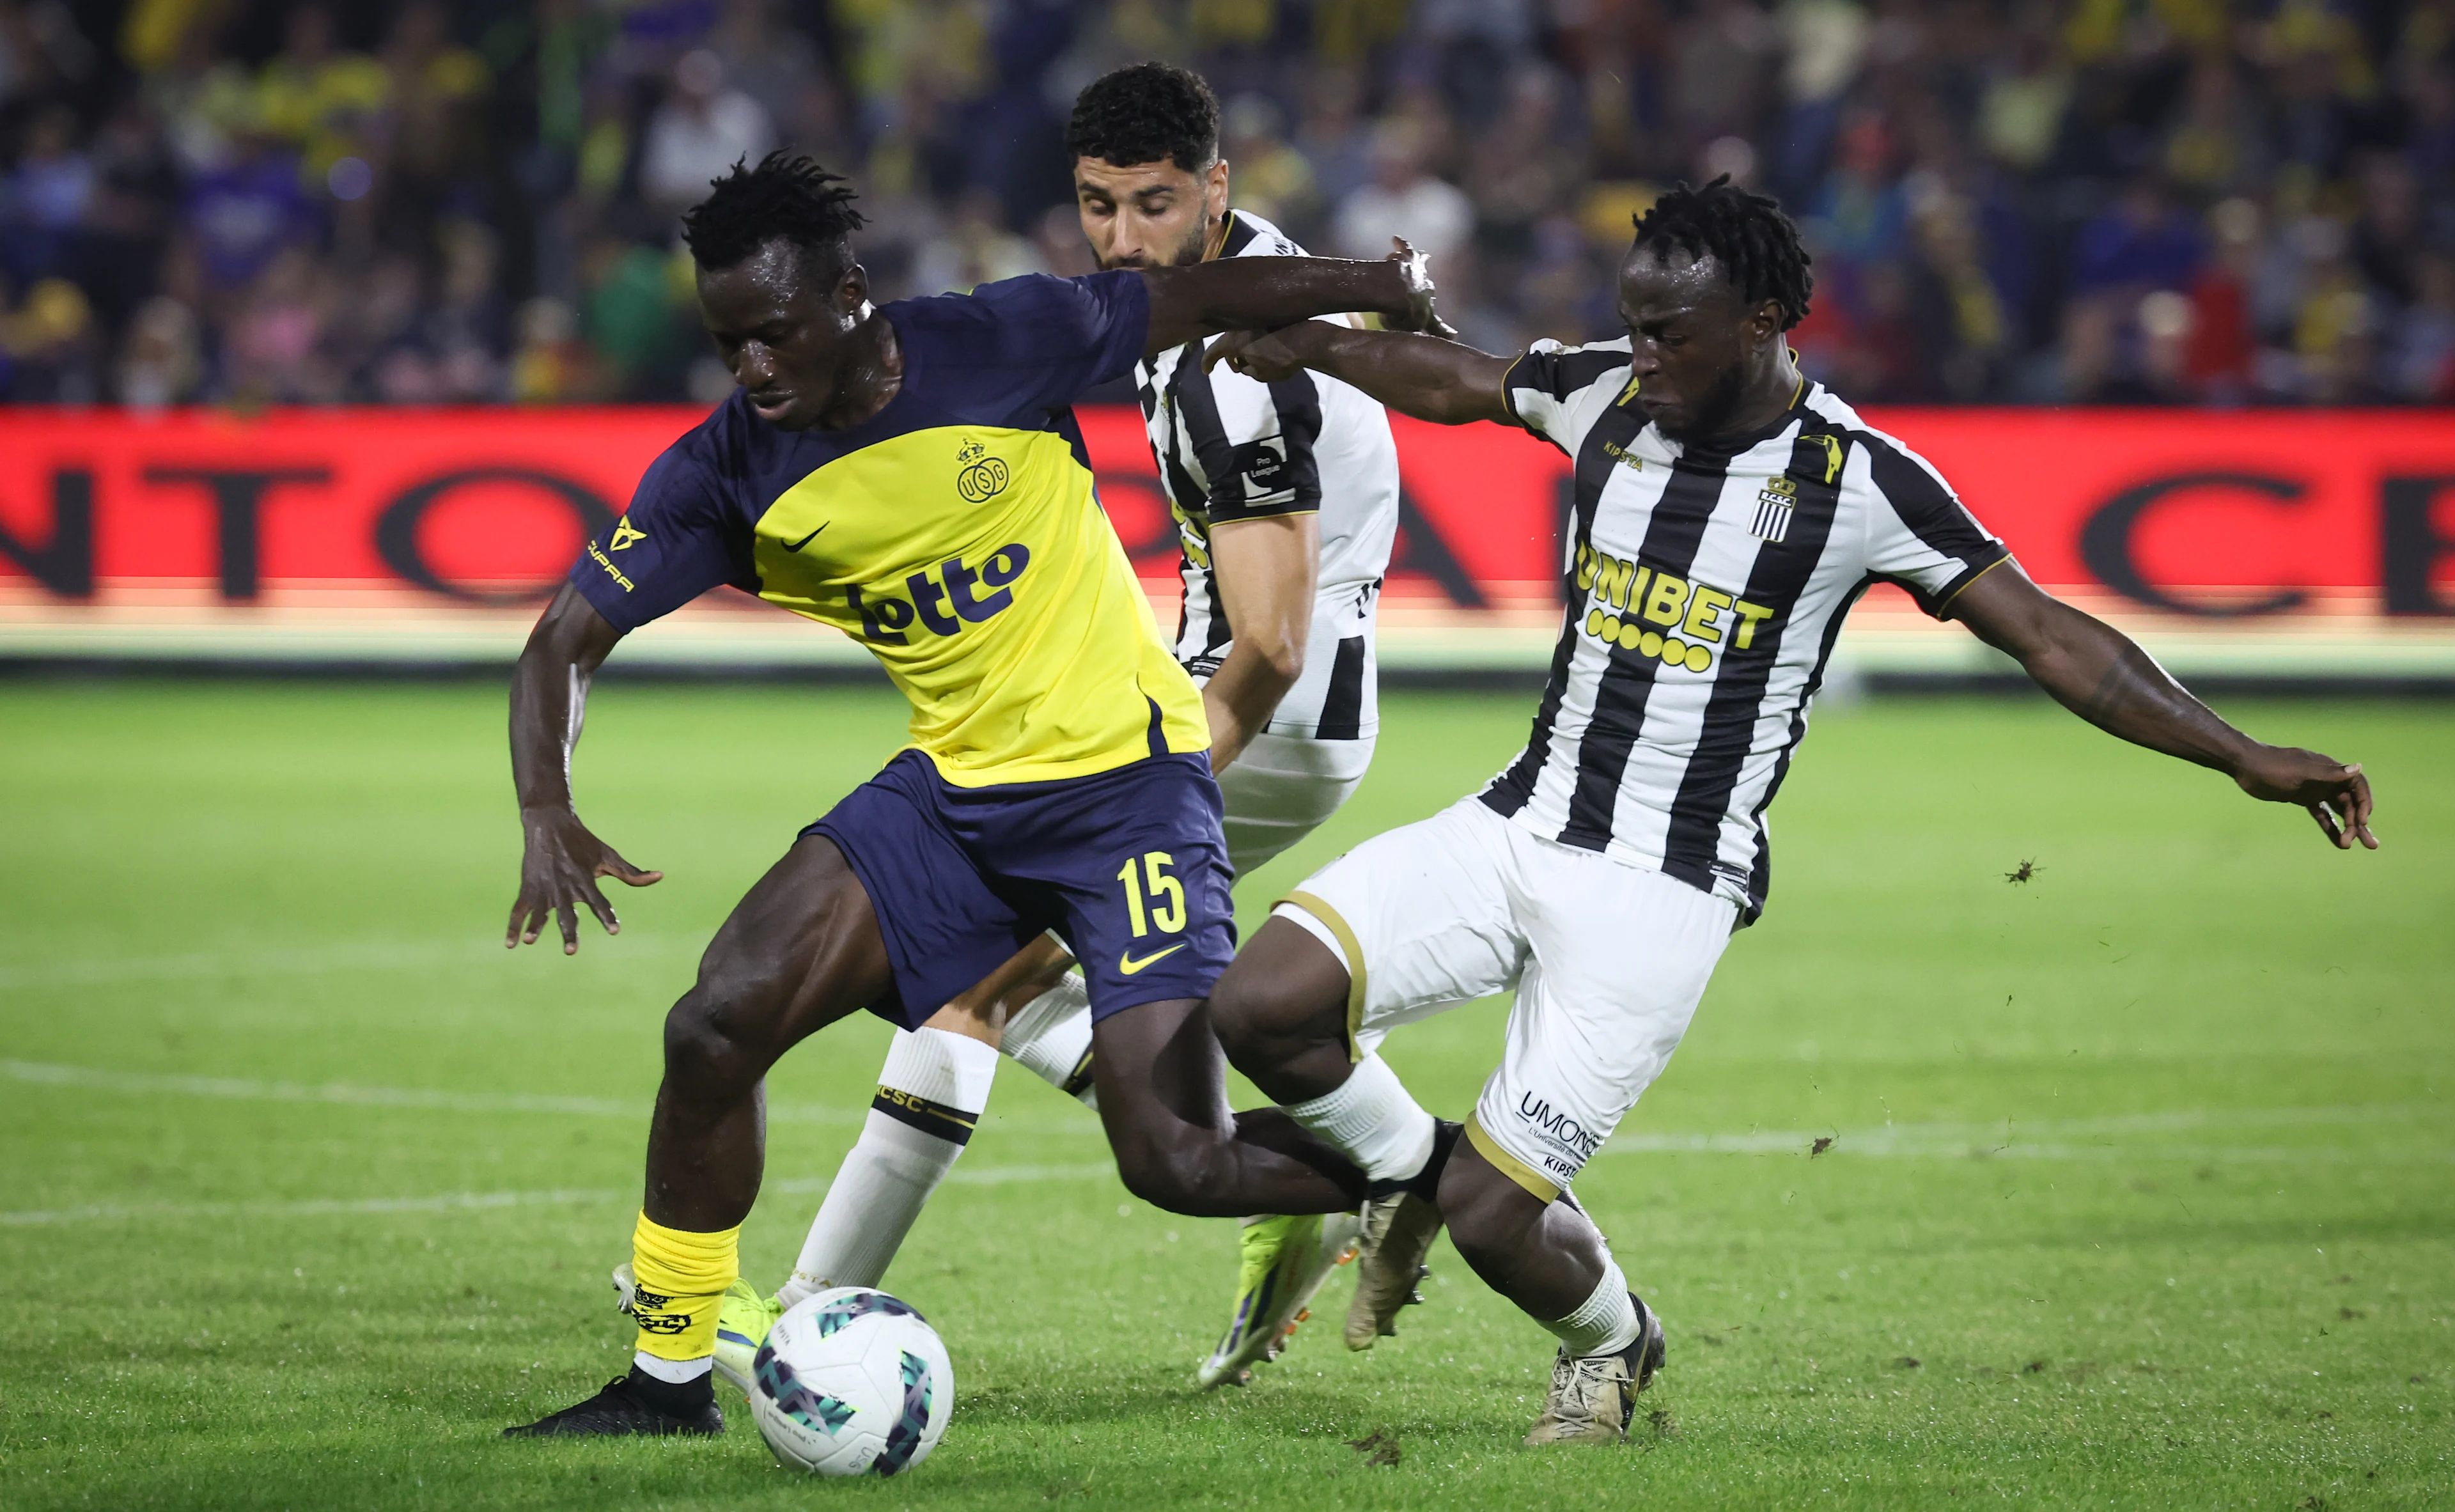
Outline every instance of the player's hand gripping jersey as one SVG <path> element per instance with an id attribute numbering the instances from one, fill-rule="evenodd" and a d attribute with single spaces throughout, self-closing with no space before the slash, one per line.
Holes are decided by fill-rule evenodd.
<path id="1" fill-rule="evenodd" d="M 1228 659 L 1233 638 L 1208 553 L 1211 526 L 1247 519 L 1318 513 L 1319 568 L 1306 665 L 1265 726 L 1268 734 L 1326 740 L 1366 739 L 1377 732 L 1373 641 L 1375 607 L 1397 527 L 1399 474 L 1392 434 L 1383 407 L 1349 384 L 1307 371 L 1268 385 L 1225 369 L 1204 371 L 1199 341 L 1157 354 L 1138 368 L 1138 393 L 1161 482 L 1179 531 L 1184 598 L 1175 655 L 1196 677 L 1207 678 Z M 1304 256 L 1306 252 L 1268 222 L 1239 209 L 1229 213 L 1221 257 Z"/>
<path id="2" fill-rule="evenodd" d="M 784 432 L 760 421 L 740 391 L 650 466 L 625 516 L 587 548 L 571 579 L 603 616 L 626 633 L 725 583 L 842 630 L 873 652 L 912 704 L 911 739 L 947 782 L 967 787 L 1090 776 L 1154 755 L 1205 752 L 1209 737 L 1199 694 L 1169 654 L 1114 532 L 1100 509 L 1070 400 L 1084 389 L 1132 371 L 1146 335 L 1147 300 L 1140 275 L 1126 271 L 1069 280 L 1035 275 L 984 286 L 971 295 L 921 298 L 883 305 L 903 351 L 902 387 L 879 414 L 849 430 Z"/>
<path id="3" fill-rule="evenodd" d="M 1722 454 L 1667 441 L 1634 405 L 1628 338 L 1574 349 L 1540 341 L 1510 369 L 1504 392 L 1513 416 L 1574 460 L 1575 510 L 1566 563 L 1569 609 L 1528 747 L 1482 796 L 1489 808 L 1541 836 L 1652 869 L 1738 904 L 1749 920 L 1762 908 L 1771 872 L 1765 816 L 1806 728 L 1807 713 L 1849 606 L 1876 580 L 1896 581 L 1937 616 L 1964 586 L 2008 555 L 1929 466 L 1821 387 L 1804 381 L 1789 411 L 1763 433 Z"/>

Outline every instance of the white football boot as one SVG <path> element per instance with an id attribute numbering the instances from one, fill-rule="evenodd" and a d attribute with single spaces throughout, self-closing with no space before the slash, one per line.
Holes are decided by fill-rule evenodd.
<path id="1" fill-rule="evenodd" d="M 1556 1359 L 1546 1407 L 1522 1442 L 1529 1445 L 1567 1442 L 1624 1442 L 1638 1394 L 1647 1388 L 1667 1356 L 1664 1336 L 1658 1317 L 1631 1294 L 1639 1318 L 1638 1335 L 1625 1350 L 1607 1355 L 1571 1358 L 1564 1349 Z"/>

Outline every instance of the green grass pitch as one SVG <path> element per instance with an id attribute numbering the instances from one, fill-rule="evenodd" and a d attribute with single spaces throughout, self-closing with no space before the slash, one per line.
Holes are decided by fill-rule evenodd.
<path id="1" fill-rule="evenodd" d="M 1578 1188 L 1670 1327 L 1670 1362 L 1623 1450 L 1522 1451 L 1549 1371 L 1549 1338 L 1480 1286 L 1446 1246 L 1399 1339 L 1350 1357 L 1323 1319 L 1250 1388 L 1203 1398 L 1188 1384 L 1229 1293 L 1232 1232 L 1126 1200 L 1090 1118 L 1010 1069 L 981 1134 L 888 1280 L 945 1333 L 960 1375 L 954 1424 L 933 1460 L 895 1482 L 815 1482 L 779 1470 L 741 1411 L 716 1442 L 504 1443 L 496 1431 L 592 1391 L 628 1358 L 603 1272 L 626 1252 L 660 1018 L 725 909 L 795 832 L 895 748 L 900 708 L 879 692 L 607 685 L 577 765 L 582 814 L 663 884 L 623 897 L 625 935 L 586 934 L 578 959 L 498 945 L 517 862 L 497 692 L 487 687 L 0 685 L 0 1262 L 11 1323 L 0 1351 L 0 1507 L 47 1507 L 1567 1506 L 1848 1505 L 2447 1506 L 2455 1479 L 2455 709 L 2347 703 L 2229 707 L 2250 729 L 2368 762 L 2386 850 L 2336 855 L 2302 815 L 2243 800 L 2222 778 L 2117 744 L 2039 701 L 1879 703 L 1823 715 L 1780 804 L 1772 911 L 1733 944 L 1685 1048 Z M 1248 921 L 1314 862 L 1469 791 L 1516 747 L 1530 698 L 1390 696 L 1376 768 L 1346 813 L 1243 891 Z M 746 1272 L 779 1280 L 872 1085 L 885 1030 L 865 1018 L 806 1043 L 773 1077 L 769 1187 L 744 1236 Z M 1389 1053 L 1430 1106 L 1462 1115 L 1495 1054 L 1501 1005 L 1486 1002 L 1397 1037 Z"/>

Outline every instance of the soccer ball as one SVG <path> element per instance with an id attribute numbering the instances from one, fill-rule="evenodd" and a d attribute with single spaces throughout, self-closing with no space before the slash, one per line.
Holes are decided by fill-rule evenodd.
<path id="1" fill-rule="evenodd" d="M 755 1358 L 749 1403 L 759 1430 L 781 1463 L 825 1476 L 894 1475 L 923 1462 L 939 1443 L 951 1415 L 954 1392 L 953 1369 L 943 1341 L 923 1317 L 904 1301 L 869 1287 L 842 1287 L 810 1296 L 779 1316 Z"/>

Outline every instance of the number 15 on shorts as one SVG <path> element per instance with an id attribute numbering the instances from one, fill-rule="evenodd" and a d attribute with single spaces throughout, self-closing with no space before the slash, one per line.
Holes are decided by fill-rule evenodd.
<path id="1" fill-rule="evenodd" d="M 1187 922 L 1185 887 L 1173 873 L 1173 857 L 1167 853 L 1155 851 L 1127 860 L 1117 875 L 1124 886 L 1126 902 L 1133 936 L 1139 939 L 1153 933 L 1181 934 Z"/>

